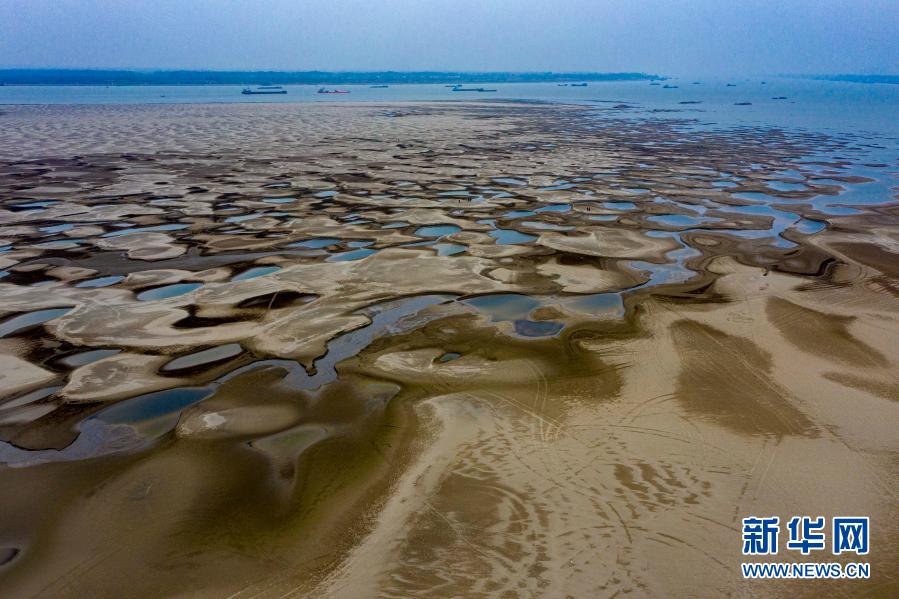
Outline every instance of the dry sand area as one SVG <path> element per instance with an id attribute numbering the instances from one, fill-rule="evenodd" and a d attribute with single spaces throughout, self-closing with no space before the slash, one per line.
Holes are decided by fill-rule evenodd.
<path id="1" fill-rule="evenodd" d="M 898 596 L 897 453 L 899 449 L 899 205 L 895 191 L 853 173 L 863 156 L 858 140 L 759 128 L 707 131 L 680 120 L 632 120 L 624 107 L 452 102 L 391 105 L 358 104 L 0 107 L 0 595 L 7 597 L 329 597 Z M 741 518 L 751 515 L 871 516 L 871 579 L 862 581 L 760 582 L 741 578 Z M 880 196 L 862 206 L 841 203 L 857 189 L 881 189 Z M 809 561 L 784 550 L 775 561 Z M 828 552 L 813 561 L 854 561 Z M 897 163 L 868 166 L 896 174 Z"/>

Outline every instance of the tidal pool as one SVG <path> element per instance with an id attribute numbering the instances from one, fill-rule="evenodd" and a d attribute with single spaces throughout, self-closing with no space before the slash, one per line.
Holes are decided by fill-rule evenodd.
<path id="1" fill-rule="evenodd" d="M 100 288 L 110 286 L 122 281 L 125 277 L 121 275 L 113 275 L 81 281 L 74 286 L 78 288 Z"/>
<path id="2" fill-rule="evenodd" d="M 244 350 L 239 343 L 231 343 L 224 345 L 218 346 L 195 352 L 176 358 L 166 363 L 162 368 L 163 371 L 172 371 L 203 366 L 229 359 L 241 354 Z"/>
<path id="3" fill-rule="evenodd" d="M 233 276 L 230 280 L 235 282 L 247 280 L 267 275 L 281 270 L 281 267 L 277 266 L 263 266 L 259 267 L 253 267 Z"/>
<path id="4" fill-rule="evenodd" d="M 334 245 L 341 243 L 342 239 L 332 238 L 317 238 L 288 244 L 287 247 L 299 247 L 313 249 L 319 249 Z"/>
<path id="5" fill-rule="evenodd" d="M 168 285 L 147 290 L 140 293 L 136 296 L 139 301 L 150 301 L 173 298 L 190 292 L 202 287 L 202 283 L 179 283 Z"/>
<path id="6" fill-rule="evenodd" d="M 504 229 L 494 229 L 489 232 L 490 236 L 497 240 L 496 243 L 499 245 L 506 245 L 527 243 L 536 239 L 536 236 L 525 234 L 514 230 Z"/>
<path id="7" fill-rule="evenodd" d="M 378 250 L 362 248 L 331 255 L 325 260 L 328 262 L 333 262 L 352 261 L 361 259 L 373 254 Z"/>
<path id="8" fill-rule="evenodd" d="M 67 313 L 73 309 L 70 307 L 39 310 L 26 313 L 6 319 L 0 323 L 0 338 L 8 337 L 54 319 Z"/>
<path id="9" fill-rule="evenodd" d="M 415 231 L 415 235 L 426 237 L 441 237 L 455 233 L 461 230 L 460 227 L 453 225 L 433 225 L 421 227 Z"/>

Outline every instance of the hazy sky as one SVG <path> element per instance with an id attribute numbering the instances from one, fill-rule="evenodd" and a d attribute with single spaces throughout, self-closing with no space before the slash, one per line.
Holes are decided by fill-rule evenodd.
<path id="1" fill-rule="evenodd" d="M 670 75 L 685 74 L 866 73 L 899 74 L 899 0 L 0 0 L 0 67 L 72 67 L 321 70 L 542 70 L 639 71 Z"/>

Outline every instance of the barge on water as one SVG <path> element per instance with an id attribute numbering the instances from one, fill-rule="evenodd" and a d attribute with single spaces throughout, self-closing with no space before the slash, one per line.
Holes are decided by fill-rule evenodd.
<path id="1" fill-rule="evenodd" d="M 280 86 L 259 86 L 255 89 L 245 88 L 240 93 L 244 95 L 259 95 L 282 94 L 287 94 L 287 90 Z"/>

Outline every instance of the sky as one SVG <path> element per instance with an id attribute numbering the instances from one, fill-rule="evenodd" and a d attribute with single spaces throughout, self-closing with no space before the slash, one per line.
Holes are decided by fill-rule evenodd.
<path id="1" fill-rule="evenodd" d="M 644 72 L 664 75 L 899 74 L 899 0 L 0 0 L 0 67 L 24 67 L 252 70 L 407 70 Z"/>

